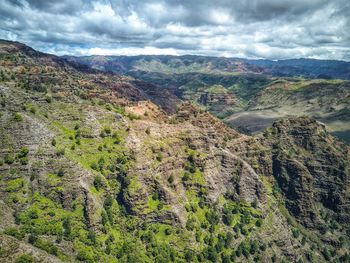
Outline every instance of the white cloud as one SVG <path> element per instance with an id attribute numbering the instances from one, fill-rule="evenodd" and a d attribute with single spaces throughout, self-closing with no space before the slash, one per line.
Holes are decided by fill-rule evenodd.
<path id="1" fill-rule="evenodd" d="M 175 55 L 173 56 L 180 55 L 178 51 L 172 48 L 165 48 L 163 49 L 152 47 L 134 48 L 130 47 L 114 49 L 112 48 L 110 49 L 102 48 L 94 47 L 96 48 L 82 49 L 77 49 L 77 54 L 82 55 L 127 55 L 125 56 L 132 55 Z"/>
<path id="2" fill-rule="evenodd" d="M 146 1 L 132 0 L 97 0 L 75 1 L 63 0 L 59 2 L 52 0 L 21 0 L 22 6 L 11 0 L 2 0 L 0 4 L 0 37 L 24 42 L 40 50 L 60 54 L 107 54 L 122 55 L 153 54 L 193 54 L 261 58 L 280 59 L 286 58 L 309 57 L 350 60 L 350 3 L 346 0 L 335 0 L 331 2 L 324 0 L 254 0 L 250 1 L 238 0 L 234 2 L 225 0 L 210 1 L 206 0 L 150 0 Z"/>

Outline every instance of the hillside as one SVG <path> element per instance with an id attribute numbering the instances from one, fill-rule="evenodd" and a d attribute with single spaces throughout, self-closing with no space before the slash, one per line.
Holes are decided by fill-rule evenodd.
<path id="1" fill-rule="evenodd" d="M 191 101 L 206 109 L 240 131 L 247 133 L 259 132 L 271 125 L 274 121 L 283 117 L 305 115 L 318 120 L 327 125 L 328 131 L 349 143 L 350 139 L 350 123 L 348 119 L 350 103 L 349 99 L 349 81 L 350 63 L 342 61 L 303 59 L 272 61 L 266 60 L 254 60 L 192 56 L 138 56 L 134 57 L 96 56 L 88 57 L 66 57 L 71 61 L 82 63 L 90 67 L 102 70 L 126 74 L 153 84 L 175 95 L 183 100 Z"/>
<path id="2" fill-rule="evenodd" d="M 244 135 L 229 127 L 209 112 L 179 98 L 159 83 L 149 83 L 127 76 L 101 72 L 54 56 L 41 53 L 16 42 L 0 41 L 0 48 L 0 110 L 0 261 L 9 262 L 260 262 L 349 262 L 350 231 L 348 223 L 350 219 L 349 177 L 350 155 L 349 147 L 328 133 L 323 124 L 307 117 L 291 117 L 277 121 L 263 133 L 255 136 Z M 212 87 L 199 99 L 206 103 L 218 100 L 223 93 L 225 100 L 233 105 L 240 99 L 226 91 L 224 85 Z"/>
<path id="3" fill-rule="evenodd" d="M 213 111 L 213 113 L 222 118 L 231 114 L 242 110 L 250 99 L 256 95 L 263 87 L 275 79 L 267 74 L 260 74 L 265 73 L 264 69 L 248 64 L 246 60 L 238 59 L 210 57 L 190 56 L 182 56 L 178 57 L 170 56 L 137 56 L 133 57 L 123 56 L 118 57 L 112 56 L 92 56 L 88 57 L 65 57 L 67 60 L 86 65 L 92 68 L 110 72 L 126 74 L 156 85 L 174 94 L 184 100 L 188 100 L 202 105 Z M 213 93 L 216 85 L 220 85 L 223 88 L 214 92 L 217 95 L 215 100 L 208 106 L 203 98 Z"/>

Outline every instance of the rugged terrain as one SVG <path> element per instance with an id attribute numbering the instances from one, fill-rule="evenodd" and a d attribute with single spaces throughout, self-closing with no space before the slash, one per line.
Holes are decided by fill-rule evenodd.
<path id="1" fill-rule="evenodd" d="M 0 45 L 0 103 L 0 261 L 9 262 L 280 262 L 349 262 L 350 233 L 349 147 L 328 133 L 324 125 L 307 117 L 292 117 L 275 122 L 261 134 L 254 136 L 244 135 L 231 128 L 202 108 L 187 102 L 183 102 L 173 93 L 157 84 L 151 84 L 129 77 L 96 71 L 54 56 L 41 53 L 19 43 L 2 41 Z M 199 96 L 199 100 L 216 111 L 220 110 L 212 101 L 223 100 L 235 107 L 239 99 L 218 85 Z"/>
<path id="2" fill-rule="evenodd" d="M 66 57 L 72 61 L 82 63 L 90 67 L 106 71 L 126 74 L 153 84 L 185 100 L 191 101 L 207 109 L 233 127 L 249 134 L 262 131 L 274 121 L 283 117 L 307 115 L 324 123 L 330 132 L 349 143 L 350 139 L 350 123 L 348 118 L 350 109 L 349 92 L 350 62 L 304 59 L 284 60 L 278 61 L 188 56 L 175 57 L 171 56 L 139 56 L 133 57 L 91 56 L 89 57 Z"/>
<path id="3" fill-rule="evenodd" d="M 328 131 L 350 143 L 350 82 L 342 80 L 309 80 L 290 79 L 286 80 L 278 80 L 271 83 L 254 97 L 247 106 L 244 111 L 236 113 L 226 118 L 225 121 L 236 127 L 240 127 L 251 132 L 257 132 L 262 130 L 271 125 L 273 121 L 283 117 L 292 116 L 308 116 L 316 119 L 325 124 Z"/>

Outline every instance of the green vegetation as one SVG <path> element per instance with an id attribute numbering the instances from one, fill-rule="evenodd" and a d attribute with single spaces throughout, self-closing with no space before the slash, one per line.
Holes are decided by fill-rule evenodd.
<path id="1" fill-rule="evenodd" d="M 22 121 L 23 119 L 22 115 L 20 114 L 22 113 L 16 112 L 14 115 L 14 120 L 18 122 Z"/>
<path id="2" fill-rule="evenodd" d="M 22 254 L 22 255 L 18 257 L 15 261 L 15 263 L 34 263 L 35 261 L 33 257 L 31 255 L 27 254 Z"/>

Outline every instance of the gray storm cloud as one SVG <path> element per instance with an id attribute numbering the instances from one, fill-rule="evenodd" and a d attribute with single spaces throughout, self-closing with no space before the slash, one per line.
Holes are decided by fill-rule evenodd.
<path id="1" fill-rule="evenodd" d="M 63 0 L 59 1 L 49 0 L 1 0 L 0 5 L 0 38 L 20 41 L 46 52 L 61 54 L 87 55 L 92 54 L 125 54 L 133 55 L 140 54 L 190 54 L 277 59 L 305 57 L 350 60 L 350 2 L 346 0 L 329 1 L 325 0 L 238 0 L 234 1 L 222 0 L 218 1 L 198 0 L 150 0 L 146 1 L 132 0 L 86 0 Z"/>

